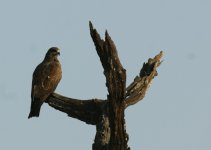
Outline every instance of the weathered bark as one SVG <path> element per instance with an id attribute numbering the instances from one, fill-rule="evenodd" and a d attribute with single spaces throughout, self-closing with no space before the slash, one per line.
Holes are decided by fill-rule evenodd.
<path id="1" fill-rule="evenodd" d="M 125 110 L 124 103 L 126 88 L 126 72 L 124 68 L 122 66 L 119 60 L 115 45 L 114 44 L 107 31 L 106 30 L 105 37 L 105 41 L 101 39 L 99 35 L 90 22 L 90 33 L 96 47 L 97 52 L 100 58 L 102 65 L 104 69 L 104 74 L 106 78 L 106 85 L 108 89 L 108 93 L 109 93 L 107 97 L 108 101 L 108 105 L 105 106 L 109 107 L 104 109 L 108 110 L 108 116 L 109 120 L 108 124 L 110 129 L 110 138 L 108 148 L 110 150 L 127 150 L 127 134 L 125 129 L 124 110 Z M 98 150 L 99 150 L 100 147 L 98 145 Z"/>
<path id="2" fill-rule="evenodd" d="M 106 101 L 98 99 L 85 100 L 81 100 L 70 98 L 54 93 L 48 98 L 48 99 L 47 103 L 52 107 L 63 112 L 68 114 L 69 117 L 76 118 L 87 123 L 88 124 L 96 125 L 98 123 L 101 111 L 101 107 Z"/>
<path id="3" fill-rule="evenodd" d="M 104 74 L 106 78 L 106 84 L 108 91 L 107 100 L 94 99 L 86 100 L 81 100 L 65 97 L 55 93 L 49 96 L 47 103 L 54 108 L 68 114 L 68 116 L 78 119 L 87 123 L 88 124 L 96 125 L 96 130 L 97 130 L 94 142 L 92 148 L 94 150 L 128 150 L 129 148 L 127 144 L 129 138 L 126 132 L 126 128 L 124 116 L 125 109 L 129 106 L 134 104 L 144 98 L 146 92 L 149 87 L 152 80 L 157 74 L 156 68 L 161 64 L 162 51 L 156 56 L 152 60 L 151 57 L 145 65 L 145 62 L 139 74 L 130 85 L 126 89 L 126 70 L 122 66 L 118 57 L 117 51 L 114 43 L 106 30 L 105 36 L 105 40 L 101 39 L 99 34 L 97 32 L 93 27 L 90 21 L 90 33 L 95 45 L 98 54 L 104 69 Z"/>
<path id="4" fill-rule="evenodd" d="M 147 90 L 150 86 L 152 81 L 157 74 L 158 74 L 156 69 L 161 63 L 161 59 L 163 55 L 163 54 L 162 50 L 161 52 L 152 59 L 153 58 L 148 59 L 148 62 L 143 64 L 143 66 L 140 72 L 139 76 L 136 76 L 133 82 L 127 87 L 126 92 L 127 92 L 126 94 L 127 98 L 125 100 L 125 107 L 127 107 L 136 103 L 143 99 Z"/>

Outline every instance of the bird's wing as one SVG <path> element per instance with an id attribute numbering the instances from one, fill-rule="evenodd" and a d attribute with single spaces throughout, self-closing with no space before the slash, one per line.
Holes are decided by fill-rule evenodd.
<path id="1" fill-rule="evenodd" d="M 43 62 L 39 65 L 38 65 L 33 74 L 32 87 L 31 95 L 32 99 L 32 102 L 34 97 L 37 97 L 43 100 L 45 100 L 56 88 L 61 78 L 61 67 L 59 63 L 51 62 Z"/>
<path id="2" fill-rule="evenodd" d="M 35 69 L 33 73 L 32 80 L 31 95 L 31 110 L 34 102 L 34 100 L 35 94 L 39 91 L 37 87 L 38 87 L 40 79 L 42 67 L 42 63 L 38 65 Z"/>

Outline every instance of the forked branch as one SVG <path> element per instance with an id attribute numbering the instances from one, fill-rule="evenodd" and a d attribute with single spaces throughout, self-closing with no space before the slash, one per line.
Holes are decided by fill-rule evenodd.
<path id="1" fill-rule="evenodd" d="M 163 52 L 161 51 L 160 53 L 153 58 L 149 58 L 147 63 L 144 63 L 142 68 L 139 74 L 139 76 L 136 76 L 133 82 L 128 86 L 126 90 L 126 94 L 127 98 L 125 100 L 125 107 L 127 107 L 134 104 L 138 102 L 144 98 L 146 92 L 150 86 L 152 81 L 157 74 L 157 67 L 159 67 L 162 61 L 161 62 L 162 55 L 163 57 Z"/>
<path id="2" fill-rule="evenodd" d="M 144 98 L 146 92 L 155 76 L 157 75 L 157 68 L 161 63 L 161 59 L 163 55 L 162 51 L 157 55 L 153 58 L 150 58 L 147 63 L 144 63 L 142 68 L 139 74 L 130 85 L 126 89 L 126 71 L 123 67 L 118 57 L 117 51 L 114 43 L 106 30 L 105 39 L 101 39 L 101 38 L 96 29 L 94 29 L 92 24 L 90 21 L 89 25 L 90 29 L 90 33 L 96 48 L 96 50 L 101 61 L 102 65 L 104 69 L 104 74 L 106 78 L 106 84 L 108 92 L 107 100 L 96 99 L 82 100 L 67 97 L 54 93 L 49 96 L 47 103 L 52 107 L 67 114 L 71 117 L 76 118 L 89 124 L 96 125 L 96 130 L 97 130 L 93 146 L 92 147 L 93 150 L 127 150 L 129 149 L 127 145 L 128 140 L 128 136 L 126 132 L 125 126 L 124 112 L 127 107 L 131 105 L 135 104 Z"/>

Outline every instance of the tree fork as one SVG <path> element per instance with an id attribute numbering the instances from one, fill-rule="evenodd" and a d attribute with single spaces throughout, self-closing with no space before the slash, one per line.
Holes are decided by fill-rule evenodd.
<path id="1" fill-rule="evenodd" d="M 92 146 L 92 150 L 128 150 L 130 149 L 127 144 L 129 138 L 126 132 L 126 128 L 124 116 L 125 110 L 128 106 L 135 104 L 144 98 L 146 92 L 155 76 L 157 76 L 157 68 L 161 63 L 161 59 L 163 55 L 162 51 L 157 55 L 153 58 L 150 58 L 147 63 L 144 64 L 138 76 L 136 76 L 133 82 L 126 88 L 126 71 L 121 64 L 119 59 L 115 45 L 107 31 L 105 33 L 105 40 L 101 39 L 96 29 L 94 29 L 92 23 L 89 21 L 90 33 L 96 48 L 97 53 L 104 69 L 104 74 L 106 78 L 106 84 L 108 91 L 107 100 L 95 99 L 85 100 L 81 100 L 67 97 L 54 93 L 48 97 L 47 103 L 52 107 L 65 113 L 69 116 L 80 120 L 92 125 L 96 125 L 96 133 L 94 142 Z"/>

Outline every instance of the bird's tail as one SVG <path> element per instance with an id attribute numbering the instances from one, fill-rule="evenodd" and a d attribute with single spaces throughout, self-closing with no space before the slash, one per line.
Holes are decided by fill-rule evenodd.
<path id="1" fill-rule="evenodd" d="M 31 109 L 29 114 L 28 119 L 32 117 L 39 117 L 41 107 L 43 103 L 43 101 L 39 99 L 35 98 L 34 98 L 31 104 Z"/>

